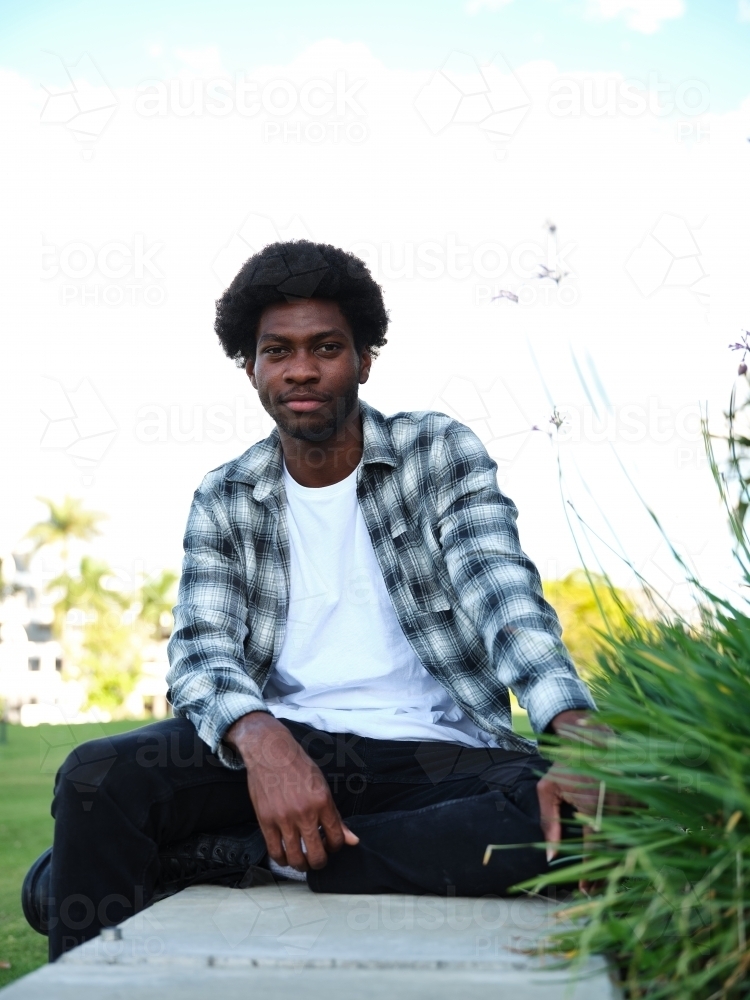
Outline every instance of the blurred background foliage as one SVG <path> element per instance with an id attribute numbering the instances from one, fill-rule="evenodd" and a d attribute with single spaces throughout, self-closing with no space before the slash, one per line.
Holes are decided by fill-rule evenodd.
<path id="1" fill-rule="evenodd" d="M 600 670 L 599 659 L 609 635 L 622 633 L 630 628 L 633 621 L 638 619 L 636 600 L 627 590 L 614 587 L 602 574 L 588 573 L 582 569 L 576 569 L 562 579 L 544 581 L 543 588 L 545 597 L 558 613 L 563 629 L 563 639 L 581 676 L 588 680 Z"/>
<path id="2" fill-rule="evenodd" d="M 48 517 L 30 527 L 27 537 L 33 542 L 33 553 L 51 549 L 62 565 L 62 572 L 48 582 L 47 590 L 53 599 L 53 632 L 65 651 L 65 677 L 83 681 L 88 695 L 88 705 L 106 710 L 114 717 L 122 715 L 125 701 L 138 682 L 147 645 L 168 640 L 172 627 L 171 610 L 176 598 L 177 574 L 171 570 L 163 570 L 140 581 L 121 581 L 107 563 L 84 553 L 76 561 L 71 554 L 74 547 L 83 548 L 98 535 L 103 514 L 87 510 L 80 499 L 66 496 L 61 502 L 40 498 L 47 507 Z"/>

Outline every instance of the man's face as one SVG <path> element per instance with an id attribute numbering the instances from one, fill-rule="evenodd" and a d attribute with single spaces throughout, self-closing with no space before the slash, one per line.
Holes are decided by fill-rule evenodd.
<path id="1" fill-rule="evenodd" d="M 282 430 L 292 437 L 316 442 L 329 439 L 343 423 L 356 404 L 359 384 L 367 382 L 371 363 L 369 352 L 357 353 L 351 329 L 336 303 L 328 300 L 308 299 L 300 302 L 272 304 L 262 312 L 256 335 L 256 357 L 247 363 L 246 370 L 263 406 Z"/>

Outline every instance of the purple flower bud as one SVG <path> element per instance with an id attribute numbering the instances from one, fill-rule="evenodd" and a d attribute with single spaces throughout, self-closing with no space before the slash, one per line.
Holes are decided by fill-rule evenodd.
<path id="1" fill-rule="evenodd" d="M 743 375 L 747 374 L 748 368 L 747 363 L 746 365 L 744 362 L 739 365 L 738 369 L 738 373 L 739 375 Z"/>

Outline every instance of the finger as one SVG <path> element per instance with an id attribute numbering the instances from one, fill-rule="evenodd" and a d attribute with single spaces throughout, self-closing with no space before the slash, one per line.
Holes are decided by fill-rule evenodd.
<path id="1" fill-rule="evenodd" d="M 559 800 L 561 796 L 557 785 L 553 782 L 542 779 L 537 785 L 537 794 L 539 806 L 540 820 L 543 830 L 546 830 L 548 823 L 552 821 L 559 810 Z"/>
<path id="2" fill-rule="evenodd" d="M 561 837 L 560 808 L 560 801 L 558 793 L 554 785 L 540 781 L 537 788 L 540 810 L 540 823 L 547 845 L 547 858 L 548 864 L 557 854 L 557 850 Z"/>
<path id="3" fill-rule="evenodd" d="M 300 842 L 300 833 L 297 829 L 290 827 L 282 828 L 282 836 L 284 844 L 284 849 L 288 865 L 301 871 L 308 871 L 308 866 L 307 861 Z"/>
<path id="4" fill-rule="evenodd" d="M 325 867 L 327 860 L 327 854 L 317 825 L 306 825 L 302 832 L 302 838 L 304 842 L 307 863 L 309 867 L 316 870 Z"/>
<path id="5" fill-rule="evenodd" d="M 355 846 L 360 843 L 360 838 L 344 824 L 342 822 L 342 826 L 344 833 L 344 841 L 346 845 L 351 846 Z"/>
<path id="6" fill-rule="evenodd" d="M 288 862 L 285 853 L 280 830 L 274 826 L 261 826 L 261 830 L 263 834 L 269 856 L 278 864 L 282 866 L 287 866 Z"/>
<path id="7" fill-rule="evenodd" d="M 561 824 L 559 818 L 559 810 L 557 817 L 548 820 L 546 831 L 543 829 L 545 833 L 545 839 L 547 842 L 546 857 L 549 864 L 558 854 L 558 850 L 561 838 Z"/>
<path id="8" fill-rule="evenodd" d="M 346 844 L 348 846 L 356 846 L 359 842 L 359 838 L 343 821 L 332 800 L 329 807 L 321 813 L 321 822 L 325 836 L 326 843 L 325 845 L 328 852 L 334 853 Z"/>
<path id="9" fill-rule="evenodd" d="M 332 799 L 329 799 L 325 806 L 320 810 L 320 821 L 325 838 L 325 847 L 326 851 L 333 853 L 339 850 L 343 845 L 345 841 L 345 828 L 340 815 Z"/>

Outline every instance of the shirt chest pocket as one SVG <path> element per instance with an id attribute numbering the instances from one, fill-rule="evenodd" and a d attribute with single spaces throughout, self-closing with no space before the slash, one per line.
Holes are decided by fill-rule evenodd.
<path id="1" fill-rule="evenodd" d="M 417 527 L 402 520 L 392 526 L 391 537 L 405 598 L 409 600 L 416 614 L 431 612 L 446 612 L 451 610 L 450 601 L 441 586 L 436 565 L 436 558 L 422 537 Z"/>

